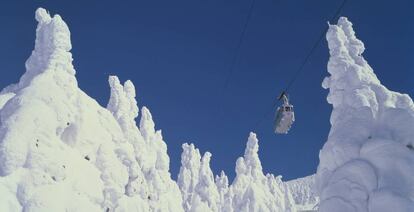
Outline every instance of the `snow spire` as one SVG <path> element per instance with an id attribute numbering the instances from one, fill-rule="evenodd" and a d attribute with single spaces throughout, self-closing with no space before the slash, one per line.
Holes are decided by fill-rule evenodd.
<path id="1" fill-rule="evenodd" d="M 109 79 L 108 79 L 111 90 L 110 100 L 107 106 L 107 109 L 112 112 L 114 116 L 118 121 L 124 131 L 125 130 L 135 128 L 136 124 L 135 119 L 138 115 L 139 111 L 135 97 L 135 88 L 132 82 L 129 80 L 126 81 L 123 86 L 121 84 L 117 76 L 109 76 Z"/>
<path id="2" fill-rule="evenodd" d="M 209 207 L 211 211 L 218 211 L 218 207 L 217 205 L 219 201 L 219 194 L 216 185 L 214 181 L 214 176 L 210 167 L 211 152 L 206 152 L 203 156 L 201 162 L 201 164 L 199 174 L 199 178 L 198 183 L 195 189 L 196 190 L 196 194 L 200 197 L 201 201 L 206 202 Z"/>
<path id="3" fill-rule="evenodd" d="M 0 174 L 6 174 L 28 162 L 26 157 L 29 151 L 29 146 L 28 141 L 32 139 L 29 135 L 39 128 L 38 123 L 34 123 L 33 120 L 37 122 L 48 122 L 48 127 L 53 128 L 54 136 L 60 136 L 62 132 L 62 126 L 52 126 L 56 121 L 52 114 L 58 114 L 62 119 L 68 113 L 62 114 L 63 110 L 51 111 L 50 113 L 42 111 L 42 116 L 38 114 L 34 114 L 30 111 L 40 110 L 41 105 L 51 108 L 52 101 L 56 99 L 65 98 L 60 104 L 65 104 L 77 97 L 77 85 L 72 64 L 70 39 L 70 32 L 64 21 L 57 14 L 52 18 L 44 9 L 40 8 L 36 12 L 37 25 L 35 48 L 26 63 L 26 71 L 18 84 L 12 85 L 4 89 L 1 93 L 10 96 L 7 100 L 10 104 L 2 108 L 1 118 L 3 126 L 0 135 Z M 26 90 L 27 95 L 20 91 L 31 86 L 32 88 Z M 18 112 L 31 115 L 19 115 Z M 7 125 L 8 120 L 15 120 Z M 28 104 L 32 108 L 26 108 Z M 65 117 L 67 121 L 71 119 Z"/>
<path id="4" fill-rule="evenodd" d="M 181 155 L 181 164 L 180 171 L 178 177 L 177 182 L 182 194 L 183 198 L 183 206 L 186 211 L 190 210 L 191 204 L 192 195 L 195 191 L 195 188 L 198 183 L 199 178 L 200 162 L 201 156 L 199 150 L 194 147 L 194 144 L 190 144 L 184 143 L 182 146 L 183 151 Z"/>
<path id="5" fill-rule="evenodd" d="M 181 166 L 178 178 L 178 182 L 183 198 L 183 206 L 186 211 L 197 211 L 203 209 L 209 211 L 219 211 L 219 206 L 220 196 L 218 192 L 217 187 L 214 181 L 214 176 L 210 166 L 211 153 L 206 152 L 201 159 L 199 150 L 192 144 L 182 144 L 183 151 L 181 158 Z"/>
<path id="6" fill-rule="evenodd" d="M 266 176 L 269 189 L 270 187 L 270 192 L 275 198 L 275 203 L 278 207 L 283 209 L 283 211 L 288 212 L 295 211 L 295 202 L 290 191 L 288 187 L 285 183 L 282 182 L 282 176 L 280 176 L 280 175 L 276 177 L 272 174 L 267 174 Z"/>
<path id="7" fill-rule="evenodd" d="M 29 82 L 37 75 L 42 72 L 51 71 L 56 71 L 66 73 L 73 76 L 76 72 L 72 64 L 72 56 L 70 52 L 71 48 L 70 33 L 69 29 L 66 24 L 59 15 L 50 16 L 48 12 L 42 8 L 38 8 L 35 16 L 38 23 L 36 31 L 36 35 L 35 48 L 26 63 L 26 73 L 21 78 L 19 84 L 19 88 L 26 87 Z M 61 80 L 61 83 L 71 83 L 76 86 L 76 79 L 73 77 L 64 77 L 70 82 L 65 82 L 65 78 Z"/>
<path id="8" fill-rule="evenodd" d="M 43 8 L 38 8 L 35 13 L 35 19 L 41 24 L 48 23 L 53 19 L 49 16 L 51 15 Z"/>
<path id="9" fill-rule="evenodd" d="M 155 162 L 154 166 L 157 169 L 162 170 L 169 173 L 169 157 L 167 153 L 167 148 L 166 144 L 163 139 L 161 130 L 155 131 L 155 124 L 150 113 L 149 109 L 144 106 L 141 111 L 141 117 L 139 130 L 144 140 L 149 147 L 148 151 L 155 151 L 155 157 L 149 160 Z M 152 164 L 152 162 L 149 163 Z"/>
<path id="10" fill-rule="evenodd" d="M 329 25 L 329 29 L 326 36 L 327 38 L 331 56 L 328 63 L 328 71 L 331 75 L 331 77 L 326 77 L 323 82 L 322 86 L 327 89 L 330 89 L 328 100 L 335 107 L 344 104 L 352 106 L 353 105 L 362 105 L 371 107 L 374 113 L 378 108 L 375 104 L 375 94 L 367 89 L 368 95 L 364 95 L 360 93 L 352 93 L 355 89 L 374 84 L 380 85 L 380 82 L 374 73 L 372 69 L 361 55 L 365 48 L 362 42 L 355 37 L 355 33 L 350 22 L 345 18 L 341 17 L 338 22 L 338 25 Z"/>
<path id="11" fill-rule="evenodd" d="M 258 140 L 255 133 L 250 132 L 245 151 L 244 156 L 239 158 L 236 163 L 236 176 L 229 190 L 228 194 L 231 195 L 232 203 L 232 211 L 258 211 L 262 210 L 267 211 L 295 211 L 294 208 L 287 210 L 286 203 L 284 202 L 286 195 L 281 192 L 278 193 L 274 192 L 275 188 L 269 185 L 268 179 L 265 176 L 262 171 L 262 167 L 258 155 L 259 146 L 258 145 Z M 288 202 L 294 201 L 290 199 Z"/>
<path id="12" fill-rule="evenodd" d="M 326 143 L 320 153 L 320 162 L 316 176 L 317 188 L 320 194 L 320 200 L 319 211 L 359 211 L 363 212 L 394 211 L 414 211 L 414 190 L 412 186 L 412 177 L 414 173 L 414 166 L 405 162 L 414 160 L 414 156 L 408 146 L 413 143 L 414 131 L 414 105 L 409 96 L 390 91 L 382 85 L 367 62 L 363 59 L 364 44 L 356 38 L 352 25 L 346 18 L 340 18 L 337 25 L 330 25 L 326 36 L 330 53 L 330 58 L 328 64 L 328 72 L 332 75 L 323 81 L 322 86 L 330 91 L 326 100 L 333 106 L 330 122 L 332 126 Z"/>
<path id="13" fill-rule="evenodd" d="M 367 66 L 368 64 L 362 56 L 361 56 L 365 49 L 364 43 L 355 36 L 355 31 L 353 30 L 352 23 L 345 17 L 340 17 L 337 25 L 342 29 L 345 34 L 347 38 L 345 45 L 347 45 L 347 49 L 349 54 L 352 58 L 356 64 L 363 66 Z M 373 70 L 371 69 L 369 73 L 370 75 L 373 74 Z M 371 76 L 373 80 L 377 77 Z"/>
<path id="14" fill-rule="evenodd" d="M 217 175 L 215 179 L 216 185 L 219 195 L 219 211 L 228 212 L 232 211 L 232 203 L 231 199 L 232 195 L 229 192 L 229 183 L 228 178 L 225 173 L 224 171 L 221 171 L 220 175 Z"/>
<path id="15" fill-rule="evenodd" d="M 154 134 L 155 134 L 155 124 L 152 118 L 152 116 L 149 110 L 149 109 L 144 106 L 141 111 L 140 129 L 142 135 L 146 141 L 149 141 Z"/>
<path id="16" fill-rule="evenodd" d="M 262 175 L 263 175 L 261 163 L 258 154 L 259 148 L 258 141 L 257 137 L 255 133 L 251 132 L 249 136 L 244 155 L 244 160 L 247 170 L 253 177 L 257 178 Z"/>
<path id="17" fill-rule="evenodd" d="M 227 192 L 229 184 L 228 178 L 223 170 L 220 173 L 220 175 L 217 175 L 215 179 L 217 188 L 218 188 L 220 194 L 225 194 Z"/>
<path id="18" fill-rule="evenodd" d="M 252 178 L 256 180 L 257 179 L 264 178 L 264 175 L 263 175 L 261 163 L 258 154 L 259 147 L 258 142 L 258 140 L 255 133 L 251 132 L 249 135 L 245 150 L 244 157 L 240 157 L 236 162 L 236 174 L 237 174 L 236 178 L 237 180 L 237 176 L 241 176 L 244 175 Z"/>

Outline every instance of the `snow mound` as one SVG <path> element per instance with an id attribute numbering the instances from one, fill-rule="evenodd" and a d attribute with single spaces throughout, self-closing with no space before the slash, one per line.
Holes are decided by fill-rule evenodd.
<path id="1" fill-rule="evenodd" d="M 364 51 L 364 44 L 356 38 L 351 22 L 342 17 L 336 25 L 330 25 L 326 36 L 328 41 L 330 56 L 328 64 L 328 72 L 332 75 L 323 81 L 323 87 L 329 89 L 328 102 L 333 105 L 333 109 L 330 121 L 332 126 L 326 143 L 320 153 L 320 162 L 317 173 L 317 185 L 321 201 L 319 207 L 319 211 L 356 211 L 361 212 L 414 211 L 414 150 L 414 103 L 408 95 L 390 91 L 382 85 L 362 55 Z"/>

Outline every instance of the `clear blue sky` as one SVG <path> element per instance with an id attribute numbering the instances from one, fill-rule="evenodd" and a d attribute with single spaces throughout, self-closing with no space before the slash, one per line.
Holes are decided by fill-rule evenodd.
<path id="1" fill-rule="evenodd" d="M 251 0 L 191 0 L 111 1 L 15 1 L 7 0 L 0 3 L 2 10 L 0 14 L 0 87 L 16 82 L 24 71 L 24 63 L 34 46 L 35 27 L 34 12 L 37 7 L 44 7 L 54 14 L 59 13 L 68 24 L 72 33 L 74 63 L 80 88 L 105 106 L 109 97 L 108 74 L 118 75 L 122 81 L 130 79 L 136 84 L 139 105 L 150 107 L 158 128 L 162 129 L 168 147 L 173 178 L 177 175 L 180 165 L 181 143 L 192 142 L 203 152 L 210 151 L 213 155 L 211 167 L 216 174 L 223 169 L 233 179 L 236 158 L 242 156 L 248 134 L 251 130 L 255 130 L 260 140 L 260 155 L 264 171 L 283 175 L 285 180 L 305 176 L 315 172 L 319 161 L 318 154 L 328 135 L 331 106 L 326 103 L 327 91 L 321 88 L 321 83 L 327 72 L 328 49 L 325 40 L 318 47 L 300 76 L 291 89 L 290 96 L 296 110 L 296 124 L 288 135 L 275 135 L 272 131 L 273 114 L 266 117 L 258 129 L 253 129 L 256 122 L 262 118 L 278 94 L 286 85 L 323 29 L 327 27 L 326 22 L 343 0 L 256 0 L 256 5 L 228 88 L 223 92 L 223 86 Z M 381 80 L 388 88 L 414 96 L 414 2 L 409 0 L 385 1 L 365 1 L 349 0 L 342 13 L 353 22 L 358 36 L 367 45 L 365 56 Z"/>

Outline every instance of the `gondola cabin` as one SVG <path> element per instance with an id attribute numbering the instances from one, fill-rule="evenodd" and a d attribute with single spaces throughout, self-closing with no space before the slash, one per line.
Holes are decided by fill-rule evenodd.
<path id="1" fill-rule="evenodd" d="M 292 125 L 295 120 L 293 105 L 289 104 L 288 98 L 287 98 L 286 94 L 282 93 L 282 97 L 278 99 L 283 99 L 283 105 L 279 107 L 278 108 L 275 115 L 274 128 L 274 132 L 278 134 L 287 134 Z"/>

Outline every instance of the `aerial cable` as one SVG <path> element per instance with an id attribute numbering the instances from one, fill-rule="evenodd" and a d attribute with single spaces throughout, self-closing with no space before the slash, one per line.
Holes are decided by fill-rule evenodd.
<path id="1" fill-rule="evenodd" d="M 243 26 L 242 31 L 239 38 L 233 57 L 228 74 L 223 87 L 223 90 L 225 90 L 228 86 L 230 82 L 230 80 L 234 71 L 235 66 L 236 66 L 239 53 L 241 47 L 247 30 L 248 25 L 252 16 L 256 0 L 252 0 L 249 8 L 246 20 Z"/>
<path id="2" fill-rule="evenodd" d="M 323 39 L 327 32 L 328 28 L 324 29 L 318 38 L 318 39 L 314 44 L 305 58 L 300 65 L 298 69 L 295 73 L 292 78 L 287 85 L 283 92 L 287 92 L 296 80 L 300 74 L 304 69 L 305 66 L 313 53 L 319 45 Z M 333 22 L 337 19 L 341 12 L 347 1 L 348 0 L 343 0 L 343 1 L 340 6 L 337 10 L 334 15 L 330 20 L 332 22 Z"/>
<path id="3" fill-rule="evenodd" d="M 313 53 L 319 45 L 326 34 L 328 29 L 329 28 L 324 29 L 318 38 L 318 40 L 314 44 L 307 55 L 303 61 L 300 65 L 298 69 L 295 73 L 292 78 L 287 85 L 280 96 L 282 96 L 282 94 L 286 94 L 287 92 L 294 83 L 300 74 L 304 69 L 305 66 Z M 269 110 L 267 110 L 263 117 L 256 122 L 253 129 L 257 129 L 257 128 L 269 114 L 273 111 L 275 106 L 276 106 L 278 101 L 280 98 L 276 99 L 275 99 L 271 106 Z M 343 1 L 340 6 L 336 11 L 334 15 L 330 20 L 330 22 L 333 22 L 338 19 L 341 12 L 348 0 L 343 0 Z"/>

